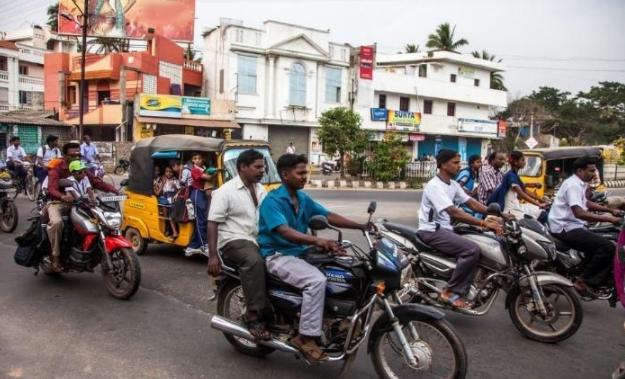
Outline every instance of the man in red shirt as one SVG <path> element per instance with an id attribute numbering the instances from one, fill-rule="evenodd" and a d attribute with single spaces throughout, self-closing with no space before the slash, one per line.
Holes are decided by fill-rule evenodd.
<path id="1" fill-rule="evenodd" d="M 52 267 L 53 271 L 58 272 L 62 271 L 60 257 L 63 222 L 62 217 L 71 210 L 71 205 L 74 200 L 72 196 L 63 192 L 59 188 L 58 181 L 70 177 L 69 164 L 72 162 L 81 158 L 80 149 L 80 144 L 71 142 L 63 145 L 63 161 L 48 172 L 48 194 L 51 199 L 48 208 L 49 222 L 47 228 L 48 236 L 51 246 L 51 253 Z M 103 182 L 100 178 L 95 177 L 88 169 L 87 176 L 93 188 L 108 192 L 118 193 L 116 188 Z"/>

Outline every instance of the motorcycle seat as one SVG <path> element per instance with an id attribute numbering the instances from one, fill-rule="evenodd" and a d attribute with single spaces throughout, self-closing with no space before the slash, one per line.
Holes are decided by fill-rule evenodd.
<path id="1" fill-rule="evenodd" d="M 412 242 L 419 251 L 432 252 L 436 250 L 424 242 L 419 238 L 417 234 L 418 228 L 400 224 L 388 222 L 384 222 L 383 225 L 386 229 L 394 233 L 398 234 Z"/>

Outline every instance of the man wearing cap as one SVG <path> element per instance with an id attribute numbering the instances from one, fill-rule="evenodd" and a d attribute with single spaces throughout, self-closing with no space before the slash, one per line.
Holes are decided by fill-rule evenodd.
<path id="1" fill-rule="evenodd" d="M 56 272 L 62 271 L 60 259 L 60 255 L 63 221 L 62 219 L 63 215 L 68 213 L 71 208 L 71 203 L 75 200 L 72 196 L 61 191 L 58 184 L 59 180 L 70 178 L 70 172 L 69 167 L 71 163 L 81 158 L 80 145 L 74 142 L 70 142 L 63 146 L 63 159 L 55 168 L 50 170 L 48 174 L 48 195 L 51 200 L 48 206 L 48 210 L 49 220 L 47 228 L 48 236 L 51 246 L 51 250 L 52 270 Z M 118 193 L 116 188 L 107 184 L 87 170 L 85 174 L 93 188 L 107 192 Z"/>
<path id="2" fill-rule="evenodd" d="M 471 306 L 462 298 L 469 290 L 479 261 L 480 249 L 477 244 L 454 233 L 451 223 L 451 219 L 464 223 L 490 229 L 500 233 L 502 229 L 500 224 L 497 220 L 490 218 L 483 220 L 475 218 L 453 204 L 463 204 L 472 210 L 481 213 L 487 213 L 487 208 L 475 199 L 471 198 L 453 178 L 457 175 L 460 168 L 460 155 L 454 150 L 442 149 L 436 157 L 439 173 L 425 185 L 419 213 L 418 235 L 423 241 L 442 253 L 457 257 L 456 267 L 449 281 L 446 289 L 440 295 L 439 300 L 456 308 L 467 308 Z"/>

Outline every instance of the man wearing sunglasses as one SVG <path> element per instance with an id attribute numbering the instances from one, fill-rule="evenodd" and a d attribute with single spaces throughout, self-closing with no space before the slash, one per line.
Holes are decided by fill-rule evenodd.
<path id="1" fill-rule="evenodd" d="M 56 272 L 62 271 L 60 256 L 60 247 L 62 235 L 63 220 L 62 219 L 63 215 L 69 213 L 71 205 L 74 200 L 72 196 L 67 194 L 59 188 L 58 181 L 70 177 L 69 167 L 70 163 L 81 158 L 80 145 L 74 142 L 70 142 L 63 146 L 63 158 L 62 162 L 48 172 L 48 195 L 51 200 L 48 206 L 48 210 L 49 220 L 47 228 L 48 236 L 51 246 L 51 252 L 52 270 Z M 93 188 L 98 189 L 105 192 L 118 193 L 116 188 L 107 184 L 100 179 L 93 175 L 91 171 L 87 171 L 86 174 Z"/>

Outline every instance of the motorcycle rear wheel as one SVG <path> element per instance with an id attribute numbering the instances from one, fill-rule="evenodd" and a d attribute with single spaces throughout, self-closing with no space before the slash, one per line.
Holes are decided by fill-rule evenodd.
<path id="1" fill-rule="evenodd" d="M 123 166 L 119 165 L 117 165 L 114 170 L 114 173 L 117 175 L 123 175 L 126 171 L 126 170 Z"/>
<path id="2" fill-rule="evenodd" d="M 108 291 L 115 299 L 126 300 L 133 296 L 137 291 L 140 285 L 141 275 L 139 260 L 136 254 L 130 249 L 123 248 L 112 252 L 110 256 L 113 268 L 106 269 L 102 266 L 102 274 L 105 285 Z M 103 257 L 103 265 L 106 265 L 106 257 Z"/>
<path id="3" fill-rule="evenodd" d="M 226 284 L 219 294 L 217 308 L 217 314 L 228 319 L 242 323 L 242 317 L 245 310 L 245 305 L 243 292 L 241 283 L 232 281 Z M 268 347 L 255 344 L 253 342 L 224 333 L 225 338 L 236 350 L 243 354 L 255 357 L 263 357 L 273 352 L 274 349 Z"/>
<path id="4" fill-rule="evenodd" d="M 7 198 L 0 200 L 0 228 L 3 232 L 8 233 L 12 233 L 16 228 L 18 224 L 19 220 L 19 216 L 17 208 L 13 200 Z"/>

